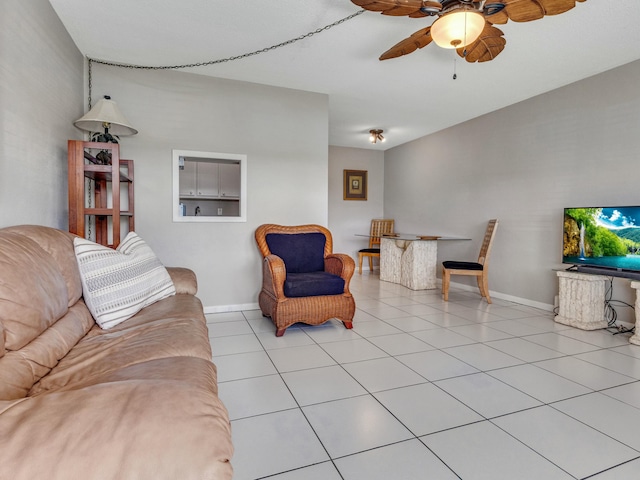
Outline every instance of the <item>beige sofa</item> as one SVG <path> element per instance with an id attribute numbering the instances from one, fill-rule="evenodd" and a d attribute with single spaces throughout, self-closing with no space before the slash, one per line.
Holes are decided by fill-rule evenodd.
<path id="1" fill-rule="evenodd" d="M 195 295 L 197 287 L 195 275 L 188 269 L 168 268 L 178 293 L 146 307 L 127 321 L 105 331 L 95 323 L 82 298 L 82 288 L 71 233 L 40 226 L 17 226 L 0 229 L 0 479 L 228 479 L 232 477 L 231 457 L 233 452 L 228 414 L 217 395 L 216 368 L 211 361 L 211 352 L 202 305 Z"/>

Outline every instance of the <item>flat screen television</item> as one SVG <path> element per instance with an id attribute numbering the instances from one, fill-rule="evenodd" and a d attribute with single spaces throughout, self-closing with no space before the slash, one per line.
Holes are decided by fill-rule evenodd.
<path id="1" fill-rule="evenodd" d="M 563 246 L 563 263 L 575 265 L 577 270 L 582 272 L 640 279 L 640 206 L 615 206 L 609 207 L 564 208 Z"/>

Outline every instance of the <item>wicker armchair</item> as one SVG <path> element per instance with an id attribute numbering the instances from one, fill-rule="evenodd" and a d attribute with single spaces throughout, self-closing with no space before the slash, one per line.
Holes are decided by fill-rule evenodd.
<path id="1" fill-rule="evenodd" d="M 332 237 L 329 230 L 319 225 L 285 226 L 265 223 L 256 229 L 255 238 L 263 258 L 263 283 L 259 298 L 259 305 L 264 316 L 271 318 L 276 327 L 276 336 L 282 336 L 287 327 L 298 322 L 314 325 L 319 325 L 332 318 L 340 319 L 348 329 L 352 328 L 352 322 L 355 312 L 355 301 L 349 290 L 349 282 L 355 270 L 355 262 L 350 256 L 343 254 L 332 254 Z"/>

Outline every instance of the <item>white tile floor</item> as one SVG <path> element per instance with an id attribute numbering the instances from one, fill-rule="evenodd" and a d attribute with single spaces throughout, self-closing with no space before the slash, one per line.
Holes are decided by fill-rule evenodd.
<path id="1" fill-rule="evenodd" d="M 439 291 L 414 291 L 379 280 L 378 275 L 355 275 L 350 285 L 358 307 L 352 331 L 334 320 L 317 327 L 294 325 L 280 338 L 275 337 L 273 324 L 256 311 L 207 315 L 214 360 L 218 368 L 219 391 L 232 419 L 235 480 L 269 478 L 274 480 L 479 479 L 567 479 L 622 480 L 640 478 L 640 347 L 628 344 L 628 334 L 614 335 L 606 330 L 586 332 L 554 323 L 551 313 L 496 299 L 489 306 L 475 293 L 453 290 L 448 303 L 442 301 Z"/>

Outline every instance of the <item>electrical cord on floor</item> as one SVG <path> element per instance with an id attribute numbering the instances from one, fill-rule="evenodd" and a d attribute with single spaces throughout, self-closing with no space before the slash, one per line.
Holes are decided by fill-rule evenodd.
<path id="1" fill-rule="evenodd" d="M 614 335 L 625 333 L 635 333 L 635 325 L 633 328 L 629 329 L 620 324 L 616 324 L 617 318 L 617 313 L 613 305 L 626 306 L 635 310 L 635 306 L 626 302 L 612 299 L 613 295 L 613 277 L 608 277 L 609 281 L 609 284 L 605 293 L 604 317 L 608 324 L 607 329 Z"/>

